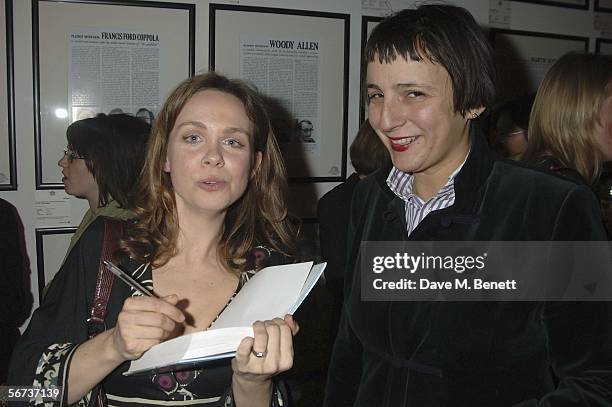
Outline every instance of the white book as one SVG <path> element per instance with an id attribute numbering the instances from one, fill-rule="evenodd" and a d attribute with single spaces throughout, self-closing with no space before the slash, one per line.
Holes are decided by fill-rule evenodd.
<path id="1" fill-rule="evenodd" d="M 203 362 L 233 357 L 242 339 L 248 336 L 254 337 L 252 325 L 257 320 L 269 320 L 295 312 L 312 289 L 325 269 L 326 263 L 317 264 L 313 266 L 313 262 L 299 263 L 267 267 L 259 271 L 247 282 L 208 330 L 184 335 L 153 346 L 138 359 L 131 362 L 129 370 L 123 375 L 131 375 L 153 371 L 160 372 L 189 368 Z"/>

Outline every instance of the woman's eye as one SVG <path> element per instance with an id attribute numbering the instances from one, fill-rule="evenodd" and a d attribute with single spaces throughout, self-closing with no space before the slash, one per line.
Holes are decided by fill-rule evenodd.
<path id="1" fill-rule="evenodd" d="M 183 137 L 183 138 L 187 143 L 194 144 L 200 141 L 201 137 L 197 134 L 190 134 L 188 135 Z"/>
<path id="2" fill-rule="evenodd" d="M 370 102 L 376 99 L 382 98 L 383 97 L 382 93 L 378 92 L 374 93 L 371 93 L 367 94 L 367 101 Z"/>
<path id="3" fill-rule="evenodd" d="M 227 139 L 223 141 L 224 144 L 229 146 L 232 147 L 238 148 L 243 146 L 243 144 L 239 141 L 237 139 L 233 139 Z"/>
<path id="4" fill-rule="evenodd" d="M 406 93 L 408 97 L 413 98 L 414 98 L 425 95 L 423 94 L 425 93 L 418 91 L 409 91 Z"/>

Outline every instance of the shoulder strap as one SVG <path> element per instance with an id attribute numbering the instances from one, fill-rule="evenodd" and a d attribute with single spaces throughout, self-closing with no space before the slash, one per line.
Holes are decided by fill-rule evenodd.
<path id="1" fill-rule="evenodd" d="M 114 275 L 104 267 L 104 260 L 112 260 L 113 254 L 118 247 L 118 243 L 123 233 L 123 223 L 117 220 L 108 218 L 104 218 L 104 237 L 99 264 L 95 293 L 90 312 L 90 318 L 88 322 L 100 325 L 103 325 L 106 316 L 107 306 L 111 291 Z M 99 331 L 94 332 L 90 332 L 90 337 L 95 336 Z"/>

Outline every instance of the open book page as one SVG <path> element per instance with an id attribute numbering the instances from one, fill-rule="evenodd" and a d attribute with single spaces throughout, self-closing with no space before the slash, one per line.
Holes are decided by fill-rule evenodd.
<path id="1" fill-rule="evenodd" d="M 124 375 L 129 375 L 148 372 L 153 370 L 157 372 L 185 369 L 197 363 L 228 357 L 233 357 L 240 341 L 247 336 L 254 336 L 252 327 L 233 327 L 211 331 L 203 331 L 181 336 L 154 346 L 140 358 L 131 362 L 129 370 Z"/>
<path id="2" fill-rule="evenodd" d="M 287 313 L 290 314 L 294 314 L 307 296 L 314 287 L 322 274 L 327 264 L 325 261 L 324 263 L 320 263 L 313 266 L 294 305 L 292 307 Z"/>
<path id="3" fill-rule="evenodd" d="M 154 370 L 160 372 L 190 368 L 202 362 L 223 358 L 233 357 L 240 342 L 246 336 L 253 336 L 252 323 L 258 320 L 269 320 L 295 311 L 315 285 L 327 263 L 312 266 L 312 262 L 267 267 L 257 273 L 246 283 L 210 329 L 178 337 L 154 346 L 139 359 L 131 362 L 130 368 L 124 375 L 138 374 Z"/>
<path id="4" fill-rule="evenodd" d="M 236 326 L 251 326 L 256 320 L 270 320 L 278 317 L 283 318 L 292 308 L 300 294 L 314 262 L 307 262 L 267 267 L 256 273 L 245 285 L 214 323 L 210 330 Z"/>

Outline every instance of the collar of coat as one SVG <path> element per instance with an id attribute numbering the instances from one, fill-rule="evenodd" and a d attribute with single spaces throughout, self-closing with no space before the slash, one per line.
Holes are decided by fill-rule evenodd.
<path id="1" fill-rule="evenodd" d="M 489 148 L 484 135 L 476 123 L 472 123 L 470 127 L 471 150 L 463 167 L 456 176 L 454 185 L 455 191 L 455 204 L 452 206 L 457 213 L 474 213 L 474 197 L 480 196 L 480 189 L 483 188 L 494 164 L 495 156 Z M 384 192 L 390 199 L 395 201 L 396 196 L 389 188 L 386 182 L 389 173 L 393 165 L 391 164 L 374 173 L 376 180 Z"/>

